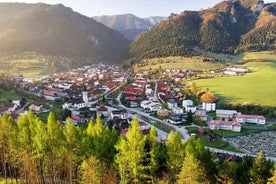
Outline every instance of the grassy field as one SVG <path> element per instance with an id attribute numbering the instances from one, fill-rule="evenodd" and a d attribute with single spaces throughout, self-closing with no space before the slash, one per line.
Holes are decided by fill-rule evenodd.
<path id="1" fill-rule="evenodd" d="M 39 59 L 16 59 L 18 60 L 5 61 L 1 61 L 0 64 L 0 73 L 6 74 L 10 74 L 14 73 L 23 74 L 24 77 L 33 77 L 37 76 L 48 75 L 54 72 L 56 69 L 48 64 L 44 61 Z"/>
<path id="2" fill-rule="evenodd" d="M 196 80 L 195 82 L 197 86 L 209 89 L 221 98 L 229 102 L 233 102 L 248 103 L 265 105 L 270 106 L 276 106 L 276 81 L 275 83 L 276 75 L 276 56 L 268 53 L 246 53 L 243 58 L 244 60 L 249 59 L 265 59 L 267 62 L 250 62 L 244 65 L 254 70 L 255 72 L 242 76 L 226 77 L 212 79 Z"/>
<path id="3" fill-rule="evenodd" d="M 143 60 L 142 64 L 140 66 L 136 66 L 139 72 L 140 71 L 161 69 L 195 69 L 200 70 L 216 68 L 219 64 L 211 62 L 203 62 L 203 57 L 198 56 L 196 57 L 191 57 L 193 58 L 187 57 L 176 57 L 156 58 Z"/>
<path id="4" fill-rule="evenodd" d="M 8 100 L 21 100 L 22 98 L 23 97 L 17 94 L 13 91 L 7 91 L 0 89 L 0 99 L 3 98 L 4 98 Z"/>

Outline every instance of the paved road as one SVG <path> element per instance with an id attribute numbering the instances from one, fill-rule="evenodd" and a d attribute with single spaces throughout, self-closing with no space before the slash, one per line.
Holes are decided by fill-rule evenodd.
<path id="1" fill-rule="evenodd" d="M 250 154 L 240 153 L 233 152 L 219 149 L 214 148 L 205 146 L 205 148 L 209 149 L 211 151 L 216 153 L 220 153 L 234 155 L 241 157 L 243 157 L 249 155 L 253 157 L 257 157 L 257 155 Z M 275 164 L 276 162 L 276 158 L 274 157 L 266 157 L 267 160 L 273 160 L 274 162 Z"/>
<path id="2" fill-rule="evenodd" d="M 136 114 L 144 117 L 153 121 L 159 122 L 160 123 L 165 124 L 173 129 L 173 130 L 178 131 L 184 140 L 189 139 L 190 135 L 189 137 L 187 130 L 183 127 L 179 128 L 178 126 L 168 123 L 157 118 L 151 116 L 146 113 L 140 111 L 136 109 L 128 108 L 123 105 L 120 100 L 122 93 L 121 93 L 117 96 L 118 106 L 119 107 L 133 113 L 137 113 Z"/>

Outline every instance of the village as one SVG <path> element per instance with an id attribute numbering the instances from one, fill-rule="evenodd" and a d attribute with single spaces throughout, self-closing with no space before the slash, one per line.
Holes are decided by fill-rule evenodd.
<path id="1" fill-rule="evenodd" d="M 211 131 L 225 130 L 231 132 L 243 132 L 243 127 L 247 127 L 250 124 L 258 126 L 266 126 L 266 117 L 256 114 L 243 114 L 233 109 L 217 109 L 217 98 L 209 90 L 198 89 L 193 82 L 180 83 L 194 72 L 190 70 L 165 70 L 159 73 L 168 77 L 159 78 L 161 76 L 152 77 L 148 77 L 148 73 L 143 72 L 134 74 L 130 74 L 131 70 L 125 70 L 118 67 L 99 64 L 79 68 L 64 72 L 34 79 L 26 79 L 21 76 L 15 76 L 11 79 L 19 89 L 23 89 L 29 93 L 33 94 L 36 98 L 60 104 L 60 108 L 66 113 L 66 117 L 70 117 L 75 125 L 85 125 L 90 121 L 94 121 L 97 115 L 100 116 L 105 126 L 116 129 L 122 135 L 127 134 L 133 115 L 138 116 L 141 132 L 148 135 L 151 126 L 156 125 L 156 119 L 160 120 L 158 130 L 159 140 L 166 140 L 169 130 L 181 130 L 183 139 L 197 135 L 184 128 L 191 126 L 198 127 L 198 134 L 204 134 L 203 128 L 207 128 Z M 6 105 L 1 107 L 0 114 L 6 113 L 13 117 L 15 121 L 22 115 L 27 114 L 28 110 L 32 110 L 35 114 L 48 113 L 52 109 L 47 109 L 39 100 L 22 102 L 20 99 L 15 99 Z M 237 69 L 237 72 L 245 72 L 245 69 Z M 235 144 L 240 144 L 230 139 Z M 230 71 L 228 67 L 225 72 Z M 65 119 L 60 121 L 63 123 Z"/>

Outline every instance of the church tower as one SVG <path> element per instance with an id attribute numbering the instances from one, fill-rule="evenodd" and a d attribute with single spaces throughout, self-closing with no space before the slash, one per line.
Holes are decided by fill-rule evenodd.
<path id="1" fill-rule="evenodd" d="M 90 102 L 89 101 L 88 97 L 88 93 L 86 87 L 84 87 L 82 94 L 83 101 L 86 103 Z"/>

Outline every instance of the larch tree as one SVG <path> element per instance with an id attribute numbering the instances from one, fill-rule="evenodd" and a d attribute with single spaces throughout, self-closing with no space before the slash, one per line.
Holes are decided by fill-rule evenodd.
<path id="1" fill-rule="evenodd" d="M 145 137 L 141 134 L 140 129 L 140 128 L 137 117 L 135 116 L 128 131 L 128 132 L 125 137 L 121 137 L 118 144 L 115 147 L 118 152 L 115 158 L 115 161 L 118 166 L 118 168 L 120 176 L 120 183 L 125 184 L 130 182 L 133 183 L 140 183 L 140 182 L 143 178 L 143 174 L 145 169 L 143 165 L 143 159 L 145 156 L 144 148 L 145 144 Z"/>
<path id="2" fill-rule="evenodd" d="M 272 175 L 273 162 L 269 160 L 266 160 L 264 153 L 261 151 L 260 153 L 259 151 L 257 158 L 254 159 L 253 165 L 250 170 L 250 183 L 253 184 L 266 184 L 268 180 Z"/>
<path id="3" fill-rule="evenodd" d="M 185 157 L 181 171 L 178 176 L 178 178 L 179 178 L 177 183 L 182 184 L 204 184 L 209 182 L 204 178 L 206 178 L 206 174 L 203 167 L 199 161 L 191 154 L 189 154 Z"/>
<path id="4" fill-rule="evenodd" d="M 171 131 L 168 136 L 168 138 L 166 142 L 166 145 L 168 157 L 167 162 L 167 166 L 171 174 L 170 174 L 172 181 L 175 181 L 177 176 L 181 169 L 182 165 L 185 155 L 184 145 L 182 142 L 180 134 L 177 132 L 175 132 L 175 133 Z"/>
<path id="5" fill-rule="evenodd" d="M 79 134 L 79 128 L 76 127 L 70 118 L 68 118 L 67 117 L 65 126 L 63 130 L 64 130 L 65 139 L 66 139 L 65 149 L 67 157 L 66 157 L 68 168 L 69 178 L 69 182 L 73 184 L 73 180 L 76 179 L 77 175 L 77 166 L 80 161 L 79 161 L 81 158 L 81 154 L 78 154 L 82 148 L 80 147 L 81 143 L 80 142 L 81 140 Z"/>
<path id="6" fill-rule="evenodd" d="M 268 180 L 267 184 L 276 184 L 276 165 L 274 165 L 274 172 L 272 177 Z"/>
<path id="7" fill-rule="evenodd" d="M 147 136 L 145 149 L 146 153 L 146 157 L 145 162 L 147 168 L 146 168 L 148 172 L 147 174 L 150 179 L 150 180 L 152 183 L 156 183 L 156 172 L 159 167 L 158 158 L 159 160 L 159 151 L 160 145 L 157 140 L 157 133 L 154 126 L 152 126 L 150 130 L 149 135 Z"/>
<path id="8" fill-rule="evenodd" d="M 85 184 L 100 184 L 101 182 L 102 172 L 101 172 L 102 170 L 100 162 L 95 156 L 91 156 L 87 162 L 85 159 L 81 165 L 79 170 L 81 179 L 80 178 L 80 183 Z"/>

